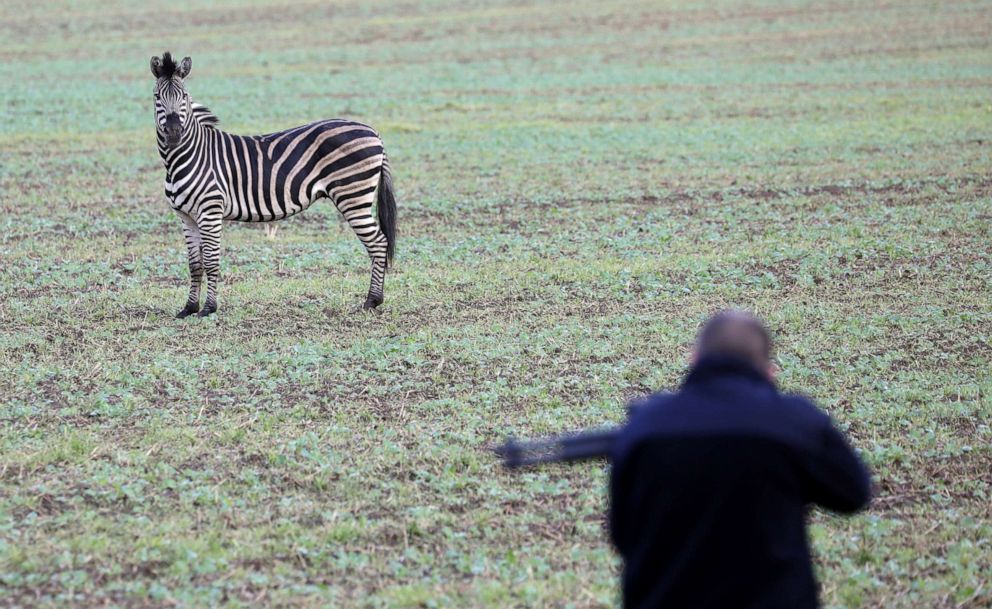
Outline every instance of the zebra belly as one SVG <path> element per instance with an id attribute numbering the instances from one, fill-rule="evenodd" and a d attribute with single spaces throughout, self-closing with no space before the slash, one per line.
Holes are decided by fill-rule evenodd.
<path id="1" fill-rule="evenodd" d="M 239 204 L 229 205 L 224 219 L 243 222 L 272 222 L 282 220 L 293 216 L 307 209 L 317 200 L 324 197 L 319 195 L 304 203 L 295 202 L 286 204 L 280 203 L 272 206 L 271 212 L 264 205 L 256 208 L 251 205 Z"/>

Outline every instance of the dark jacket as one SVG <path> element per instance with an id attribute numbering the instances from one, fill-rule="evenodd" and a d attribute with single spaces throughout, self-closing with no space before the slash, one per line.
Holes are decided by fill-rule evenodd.
<path id="1" fill-rule="evenodd" d="M 813 608 L 819 605 L 804 524 L 808 503 L 834 511 L 854 512 L 870 501 L 870 474 L 827 416 L 805 398 L 780 394 L 769 380 L 748 364 L 732 359 L 706 359 L 694 366 L 678 394 L 655 395 L 634 412 L 615 445 L 612 459 L 610 533 L 624 561 L 623 586 L 624 606 L 630 609 L 778 608 L 789 609 Z"/>

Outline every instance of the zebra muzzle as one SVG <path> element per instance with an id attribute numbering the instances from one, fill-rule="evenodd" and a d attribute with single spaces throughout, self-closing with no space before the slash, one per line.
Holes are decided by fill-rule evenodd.
<path id="1" fill-rule="evenodd" d="M 174 145 L 178 144 L 181 138 L 182 128 L 182 124 L 178 115 L 173 114 L 167 117 L 163 128 L 163 132 L 167 145 Z"/>

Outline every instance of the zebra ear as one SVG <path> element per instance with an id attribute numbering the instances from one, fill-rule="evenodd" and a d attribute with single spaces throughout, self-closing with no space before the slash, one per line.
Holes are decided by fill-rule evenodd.
<path id="1" fill-rule="evenodd" d="M 150 66 L 152 74 L 157 78 L 161 77 L 161 72 L 162 62 L 161 58 L 157 56 L 153 56 L 150 61 Z"/>
<path id="2" fill-rule="evenodd" d="M 184 57 L 177 69 L 176 74 L 179 78 L 184 79 L 188 76 L 192 65 L 191 58 L 187 56 L 188 57 Z"/>

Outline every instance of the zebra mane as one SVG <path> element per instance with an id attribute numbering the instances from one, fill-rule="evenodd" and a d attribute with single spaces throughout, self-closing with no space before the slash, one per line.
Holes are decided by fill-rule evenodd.
<path id="1" fill-rule="evenodd" d="M 161 78 L 171 79 L 174 75 L 178 67 L 178 66 L 172 57 L 170 52 L 166 51 L 163 55 L 161 59 L 160 75 L 158 76 Z"/>
<path id="2" fill-rule="evenodd" d="M 196 102 L 193 102 L 192 107 L 192 115 L 200 124 L 210 128 L 216 128 L 219 123 L 219 119 L 205 106 Z"/>

